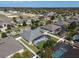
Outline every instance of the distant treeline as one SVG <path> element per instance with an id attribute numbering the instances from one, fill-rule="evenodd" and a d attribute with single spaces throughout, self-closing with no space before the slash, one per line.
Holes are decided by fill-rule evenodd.
<path id="1" fill-rule="evenodd" d="M 42 7 L 38 8 L 40 7 L 35 8 L 25 7 L 0 7 L 0 10 L 3 11 L 9 11 L 10 10 L 23 12 L 30 13 L 47 13 L 53 11 L 53 12 L 62 13 L 79 13 L 79 8 L 71 8 L 67 7 L 69 8 L 63 8 L 65 7 L 61 8 L 62 7 L 58 8 L 42 8 L 44 7 L 40 8 Z"/>

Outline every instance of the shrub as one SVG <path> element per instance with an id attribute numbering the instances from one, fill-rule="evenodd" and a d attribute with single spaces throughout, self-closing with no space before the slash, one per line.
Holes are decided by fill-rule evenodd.
<path id="1" fill-rule="evenodd" d="M 7 37 L 7 34 L 3 32 L 1 35 L 2 38 Z"/>

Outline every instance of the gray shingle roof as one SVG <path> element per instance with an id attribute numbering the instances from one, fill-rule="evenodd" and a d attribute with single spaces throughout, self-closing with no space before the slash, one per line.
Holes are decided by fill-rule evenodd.
<path id="1" fill-rule="evenodd" d="M 64 42 L 60 42 L 58 43 L 57 43 L 55 47 L 54 46 L 55 51 L 59 49 L 59 48 L 63 48 L 67 50 L 73 48 L 68 44 L 67 44 Z"/>
<path id="2" fill-rule="evenodd" d="M 59 21 L 55 23 L 55 24 L 59 26 L 63 26 L 64 25 L 64 21 Z"/>
<path id="3" fill-rule="evenodd" d="M 8 37 L 0 39 L 0 57 L 3 58 L 8 56 L 13 53 L 18 51 L 19 50 L 23 48 L 23 46 L 22 46 L 12 37 Z"/>
<path id="4" fill-rule="evenodd" d="M 79 58 L 79 49 L 75 49 L 73 48 L 71 49 L 62 56 L 62 58 Z"/>
<path id="5" fill-rule="evenodd" d="M 4 15 L 0 15 L 0 25 L 5 24 L 9 24 L 13 21 L 12 20 Z"/>
<path id="6" fill-rule="evenodd" d="M 75 42 L 74 45 L 75 46 L 79 48 L 79 42 Z"/>
<path id="7" fill-rule="evenodd" d="M 75 21 L 75 22 L 79 22 L 79 20 L 77 19 L 72 18 L 72 19 L 65 20 L 69 23 L 71 23 Z"/>
<path id="8" fill-rule="evenodd" d="M 21 32 L 21 36 L 25 39 L 29 41 L 32 41 L 36 38 L 42 35 L 41 31 L 40 33 L 40 28 L 37 28 L 32 30 L 30 29 L 24 29 L 22 34 Z"/>
<path id="9" fill-rule="evenodd" d="M 56 30 L 57 29 L 61 28 L 61 26 L 56 25 L 52 24 L 48 24 L 48 25 L 43 26 L 40 28 L 45 29 L 52 32 Z"/>

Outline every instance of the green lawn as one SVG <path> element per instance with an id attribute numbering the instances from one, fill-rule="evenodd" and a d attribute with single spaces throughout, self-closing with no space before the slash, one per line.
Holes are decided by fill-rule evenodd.
<path id="1" fill-rule="evenodd" d="M 38 44 L 38 48 L 41 49 L 43 48 L 43 45 L 48 41 L 42 41 Z M 54 41 L 55 43 L 59 40 L 58 39 L 51 37 L 52 41 Z M 48 38 L 48 40 L 49 40 L 49 39 Z"/>
<path id="2" fill-rule="evenodd" d="M 26 26 L 28 25 L 24 26 L 19 26 L 15 29 L 19 29 L 28 28 L 31 26 Z"/>
<path id="3" fill-rule="evenodd" d="M 25 50 L 21 53 L 22 58 L 31 58 L 33 54 L 29 51 L 27 49 L 23 49 Z"/>
<path id="4" fill-rule="evenodd" d="M 38 45 L 38 48 L 41 49 L 43 48 L 43 45 L 48 41 L 43 41 L 45 40 L 41 41 Z M 60 39 L 54 38 L 49 36 L 48 40 L 50 40 L 50 38 L 53 42 L 56 42 Z M 57 43 L 55 43 L 55 44 L 56 44 Z"/>
<path id="5" fill-rule="evenodd" d="M 23 42 L 30 48 L 37 53 L 39 51 L 38 48 L 33 45 L 29 45 L 29 44 L 26 40 L 22 39 L 20 40 Z"/>
<path id="6" fill-rule="evenodd" d="M 24 51 L 20 53 L 18 52 L 14 54 L 11 58 L 31 58 L 33 54 L 25 48 L 24 47 Z"/>
<path id="7" fill-rule="evenodd" d="M 42 41 L 38 44 L 38 48 L 41 49 L 43 48 L 43 46 L 46 41 Z"/>
<path id="8" fill-rule="evenodd" d="M 60 39 L 58 39 L 53 37 L 50 38 L 56 42 Z"/>
<path id="9" fill-rule="evenodd" d="M 21 57 L 20 53 L 17 53 L 15 54 L 10 58 L 21 58 Z"/>
<path id="10" fill-rule="evenodd" d="M 45 42 L 43 42 L 43 44 L 42 41 L 39 46 L 41 47 L 41 45 L 42 42 L 42 47 L 43 46 L 38 53 L 40 57 L 41 56 L 43 58 L 53 58 L 51 57 L 52 53 L 54 50 L 53 50 L 55 45 L 56 45 L 57 41 L 57 40 L 54 39 L 56 38 L 49 37 L 49 39 Z M 42 48 L 43 48 L 43 49 L 42 50 Z"/>

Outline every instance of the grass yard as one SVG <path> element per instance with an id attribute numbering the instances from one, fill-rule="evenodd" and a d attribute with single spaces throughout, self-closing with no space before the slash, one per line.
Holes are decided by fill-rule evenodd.
<path id="1" fill-rule="evenodd" d="M 30 28 L 30 26 L 28 25 L 24 26 L 17 26 L 16 30 L 17 29 L 19 29 Z"/>
<path id="2" fill-rule="evenodd" d="M 50 38 L 56 42 L 60 39 L 58 39 L 53 37 Z"/>
<path id="3" fill-rule="evenodd" d="M 10 58 L 21 58 L 21 57 L 20 53 L 17 53 L 15 54 Z"/>
<path id="4" fill-rule="evenodd" d="M 47 41 L 46 42 L 42 41 L 44 42 L 40 42 L 39 46 L 40 48 L 40 52 L 39 50 L 38 55 L 42 57 L 43 58 L 53 58 L 51 56 L 53 51 L 55 50 L 53 50 L 55 45 L 56 45 L 58 39 L 50 37 L 49 37 Z M 42 48 L 43 48 L 43 49 L 42 50 Z"/>
<path id="5" fill-rule="evenodd" d="M 56 45 L 58 40 L 59 40 L 59 39 L 52 37 L 49 38 L 54 41 L 51 41 L 55 43 L 53 44 Z"/>
<path id="6" fill-rule="evenodd" d="M 38 48 L 41 49 L 43 48 L 43 46 L 47 41 L 44 40 L 39 43 L 38 44 Z M 51 43 L 55 42 L 55 43 L 60 39 L 54 38 L 49 36 L 48 39 L 49 40 L 54 41 Z"/>
<path id="7" fill-rule="evenodd" d="M 20 52 L 15 53 L 11 58 L 30 58 L 34 55 L 32 53 L 25 48 L 24 47 L 24 51 L 19 53 Z"/>
<path id="8" fill-rule="evenodd" d="M 33 55 L 31 52 L 26 49 L 24 49 L 24 50 L 21 54 L 22 58 L 31 58 Z"/>
<path id="9" fill-rule="evenodd" d="M 23 42 L 30 48 L 37 53 L 39 50 L 38 48 L 33 45 L 29 45 L 29 44 L 26 40 L 22 39 L 20 40 Z"/>
<path id="10" fill-rule="evenodd" d="M 42 41 L 38 44 L 38 48 L 41 49 L 43 48 L 43 46 L 46 41 Z"/>

